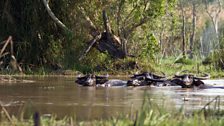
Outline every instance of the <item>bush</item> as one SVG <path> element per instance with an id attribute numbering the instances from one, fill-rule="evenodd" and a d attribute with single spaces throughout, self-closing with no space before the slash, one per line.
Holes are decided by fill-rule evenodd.
<path id="1" fill-rule="evenodd" d="M 187 65 L 192 65 L 193 63 L 194 62 L 190 59 L 184 58 L 183 57 L 178 59 L 174 62 L 177 63 L 179 63 Z"/>

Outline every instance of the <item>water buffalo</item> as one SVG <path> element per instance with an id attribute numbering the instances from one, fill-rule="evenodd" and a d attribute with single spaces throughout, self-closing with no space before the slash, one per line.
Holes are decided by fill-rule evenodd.
<path id="1" fill-rule="evenodd" d="M 132 79 L 127 81 L 116 79 L 108 79 L 109 75 L 108 74 L 104 76 L 97 76 L 92 74 L 88 74 L 82 77 L 77 77 L 76 81 L 74 81 L 80 85 L 85 86 L 100 86 L 104 87 L 119 86 L 149 86 L 158 82 L 164 82 L 165 76 L 160 76 L 152 73 L 146 72 L 145 72 L 141 74 L 135 74 L 130 78 Z"/>
<path id="2" fill-rule="evenodd" d="M 140 74 L 135 74 L 130 78 L 132 79 L 127 82 L 127 86 L 144 86 L 157 85 L 157 83 L 164 83 L 166 81 L 166 77 L 164 76 L 154 74 L 154 73 L 145 72 Z"/>
<path id="3" fill-rule="evenodd" d="M 83 86 L 94 86 L 95 85 L 93 77 L 94 78 L 95 78 L 94 75 L 90 74 L 88 74 L 86 75 L 81 77 L 77 77 L 77 78 L 75 82 Z"/>
<path id="4" fill-rule="evenodd" d="M 119 86 L 125 86 L 127 85 L 127 81 L 120 80 L 116 79 L 110 79 L 109 81 L 108 77 L 109 79 L 109 75 L 108 74 L 103 76 L 100 76 L 91 74 L 87 74 L 87 75 L 81 77 L 77 77 L 76 81 L 75 82 L 80 85 L 85 86 L 91 86 L 104 87 Z"/>
<path id="5" fill-rule="evenodd" d="M 99 87 L 99 86 L 103 87 L 122 86 L 152 86 L 150 85 L 157 86 L 180 86 L 183 88 L 191 88 L 196 87 L 203 88 L 207 88 L 202 80 L 204 80 L 209 78 L 211 77 L 207 74 L 203 74 L 205 75 L 201 77 L 198 77 L 192 74 L 184 74 L 180 75 L 180 71 L 179 73 L 178 71 L 172 79 L 168 79 L 164 76 L 166 75 L 157 75 L 153 73 L 148 72 L 144 72 L 140 74 L 135 74 L 129 78 L 131 78 L 131 79 L 127 81 L 116 79 L 108 79 L 109 77 L 109 75 L 99 76 L 91 74 L 88 74 L 82 77 L 77 77 L 76 83 L 83 86 L 95 86 Z"/>
<path id="6" fill-rule="evenodd" d="M 182 87 L 183 88 L 187 88 L 200 87 L 204 87 L 204 82 L 202 80 L 208 79 L 210 78 L 209 74 L 204 74 L 204 76 L 202 77 L 198 77 L 192 74 L 184 74 L 180 75 L 179 73 L 181 72 L 177 72 L 174 77 L 174 78 L 170 80 L 171 85 L 178 85 Z"/>

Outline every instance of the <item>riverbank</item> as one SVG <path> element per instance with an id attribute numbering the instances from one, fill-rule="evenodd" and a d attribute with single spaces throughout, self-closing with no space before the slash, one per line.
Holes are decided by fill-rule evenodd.
<path id="1" fill-rule="evenodd" d="M 177 59 L 171 57 L 169 58 L 159 60 L 154 63 L 140 62 L 141 63 L 136 62 L 137 68 L 133 67 L 132 69 L 128 68 L 126 70 L 125 66 L 131 62 L 133 62 L 132 60 L 124 62 L 118 62 L 114 64 L 110 64 L 107 69 L 103 69 L 94 70 L 94 69 L 87 72 L 83 71 L 79 71 L 75 69 L 62 69 L 54 70 L 47 68 L 41 68 L 33 70 L 25 71 L 24 69 L 23 73 L 3 70 L 0 72 L 1 76 L 17 76 L 21 77 L 44 76 L 65 76 L 63 77 L 69 76 L 67 77 L 73 76 L 77 76 L 83 74 L 90 73 L 94 73 L 98 75 L 103 75 L 108 74 L 113 77 L 125 77 L 135 74 L 133 73 L 137 73 L 146 72 L 144 71 L 152 72 L 160 74 L 165 74 L 168 78 L 173 76 L 177 72 L 185 70 L 189 70 L 189 73 L 198 74 L 206 73 L 210 74 L 211 78 L 214 79 L 224 78 L 224 73 L 222 69 L 217 69 L 213 66 L 211 64 L 209 65 L 205 65 L 201 63 L 203 61 L 197 60 L 192 60 L 188 59 L 184 61 L 178 62 Z M 114 68 L 114 66 L 120 66 L 120 68 Z"/>

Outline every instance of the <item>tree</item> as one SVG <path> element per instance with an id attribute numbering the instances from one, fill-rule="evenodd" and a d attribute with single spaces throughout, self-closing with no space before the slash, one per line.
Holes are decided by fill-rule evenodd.
<path id="1" fill-rule="evenodd" d="M 183 4 L 184 3 L 180 0 L 180 5 L 182 20 L 182 54 L 185 59 L 186 57 L 186 31 L 185 22 L 186 22 L 184 9 Z"/>
<path id="2" fill-rule="evenodd" d="M 10 35 L 13 37 L 14 41 L 15 57 L 17 57 L 19 64 L 20 62 L 23 66 L 25 68 L 29 66 L 51 66 L 60 63 L 61 57 L 63 57 L 63 48 L 66 43 L 62 43 L 66 38 L 65 31 L 59 27 L 63 26 L 63 22 L 60 26 L 59 23 L 64 21 L 65 24 L 69 24 L 67 20 L 69 16 L 64 12 L 69 12 L 65 6 L 67 1 L 52 1 L 44 4 L 48 6 L 44 6 L 43 2 L 47 2 L 40 0 L 32 1 L 20 0 L 22 1 L 10 0 L 2 0 L 0 3 L 1 8 L 0 9 L 0 14 L 1 18 L 0 23 L 0 29 L 5 29 L 0 31 L 0 36 L 1 40 L 4 39 Z M 49 9 L 53 11 L 55 12 L 55 16 L 54 13 L 51 18 L 48 13 Z M 52 20 L 52 17 L 58 20 Z M 51 9 L 49 7 L 50 4 Z"/>
<path id="3" fill-rule="evenodd" d="M 165 13 L 165 5 L 168 3 L 170 7 L 174 2 L 175 4 L 175 0 L 149 0 L 143 1 L 139 0 L 137 1 L 131 0 L 129 1 L 123 0 L 119 1 L 114 1 L 109 4 L 111 5 L 105 5 L 107 3 L 104 3 L 104 8 L 109 8 L 104 10 L 110 10 L 112 14 L 110 15 L 112 19 L 116 19 L 114 20 L 107 20 L 115 27 L 112 27 L 113 31 L 117 31 L 112 33 L 122 42 L 117 46 L 122 49 L 124 56 L 120 58 L 122 58 L 126 57 L 129 53 L 129 51 L 127 47 L 130 47 L 130 42 L 133 38 L 132 37 L 136 33 L 138 29 L 140 29 L 144 32 L 151 32 L 148 28 L 146 29 L 150 31 L 144 31 L 144 29 L 142 29 L 142 26 L 147 27 L 146 24 L 150 26 L 155 25 L 150 23 L 152 22 L 159 17 L 164 15 Z M 80 7 L 83 17 L 85 17 L 87 25 L 90 29 L 93 39 L 91 40 L 95 40 L 94 37 L 95 37 L 95 33 L 99 34 L 100 33 L 97 27 L 91 19 L 86 12 L 86 9 L 81 9 L 86 7 L 85 6 Z M 111 10 L 111 8 L 115 8 L 115 10 Z M 93 46 L 93 43 L 89 44 Z"/>
<path id="4" fill-rule="evenodd" d="M 210 2 L 207 0 L 205 0 L 205 6 L 206 12 L 209 16 L 212 22 L 212 24 L 214 28 L 215 31 L 217 44 L 216 43 L 215 48 L 218 47 L 216 48 L 220 49 L 219 36 L 218 25 L 220 18 L 219 20 L 219 16 L 222 10 L 222 4 L 220 0 L 211 1 L 216 3 L 216 5 L 210 6 L 209 5 Z"/>
<path id="5" fill-rule="evenodd" d="M 190 37 L 190 57 L 192 60 L 193 56 L 193 49 L 195 37 L 196 23 L 196 2 L 193 0 L 192 3 L 192 31 Z"/>

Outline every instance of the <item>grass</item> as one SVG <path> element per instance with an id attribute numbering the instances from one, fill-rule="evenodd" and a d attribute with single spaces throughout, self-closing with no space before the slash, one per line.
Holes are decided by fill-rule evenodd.
<path id="1" fill-rule="evenodd" d="M 157 61 L 153 67 L 154 67 L 156 72 L 157 71 L 163 72 L 169 77 L 173 76 L 176 72 L 180 71 L 187 70 L 191 73 L 197 74 L 206 73 L 210 74 L 211 78 L 222 78 L 224 77 L 224 73 L 222 69 L 218 69 L 214 66 L 210 64 L 211 65 L 204 65 L 202 64 L 202 60 L 196 59 L 188 59 L 184 60 L 180 58 L 181 59 L 176 59 L 173 57 L 168 57 L 170 58 L 166 58 L 159 60 L 161 61 Z"/>
<path id="2" fill-rule="evenodd" d="M 217 69 L 217 66 L 214 66 L 214 64 L 205 64 L 204 65 L 203 60 L 197 58 L 193 59 L 184 59 L 180 57 L 177 58 L 173 57 L 170 57 L 166 58 L 157 58 L 156 62 L 149 61 L 146 59 L 131 58 L 127 58 L 122 60 L 114 60 L 116 61 L 106 63 L 102 66 L 96 67 L 98 68 L 93 69 L 91 73 L 100 74 L 107 74 L 107 73 L 111 75 L 122 75 L 126 76 L 138 72 L 140 73 L 145 71 L 158 73 L 158 74 L 162 73 L 166 74 L 168 78 L 173 76 L 176 72 L 184 70 L 188 70 L 190 72 L 195 74 L 204 73 L 209 73 L 211 76 L 211 78 L 222 78 L 224 77 L 224 73 L 222 69 Z M 72 76 L 82 73 L 74 69 L 68 70 L 57 70 L 55 71 L 48 68 L 40 67 L 42 68 L 37 68 L 34 70 L 27 70 L 23 72 L 27 75 L 38 75 L 42 76 L 57 75 L 72 75 Z M 0 73 L 5 75 L 20 75 L 22 74 L 14 72 L 8 71 L 1 71 Z"/>
<path id="3" fill-rule="evenodd" d="M 210 74 L 211 78 L 222 78 L 224 77 L 224 73 L 222 69 L 217 69 L 217 67 L 212 64 L 203 64 L 203 60 L 198 58 L 190 59 L 186 59 L 179 57 L 177 58 L 173 57 L 169 57 L 167 58 L 161 58 L 157 60 L 156 61 L 156 62 L 149 61 L 146 59 L 137 59 L 129 58 L 122 60 L 118 60 L 114 62 L 107 65 L 108 69 L 106 70 L 101 69 L 98 71 L 96 71 L 96 74 L 103 74 L 108 73 L 112 75 L 128 75 L 133 74 L 137 72 L 145 72 L 145 71 L 158 73 L 159 74 L 164 73 L 169 77 L 173 77 L 174 74 L 179 71 L 187 70 L 191 73 L 197 74 L 206 73 Z M 136 63 L 137 68 L 135 68 L 131 65 L 130 64 L 132 63 Z"/>
<path id="4" fill-rule="evenodd" d="M 56 116 L 50 117 L 45 117 L 41 116 L 37 113 L 33 114 L 35 115 L 29 119 L 15 118 L 17 117 L 12 116 L 11 117 L 3 106 L 1 110 L 0 122 L 0 126 L 6 126 L 10 125 L 21 126 L 33 126 L 35 121 L 36 126 L 76 126 L 74 125 L 81 126 L 90 126 L 88 125 L 95 126 L 203 126 L 223 126 L 224 124 L 224 111 L 219 110 L 219 106 L 217 107 L 218 109 L 213 109 L 209 110 L 205 107 L 211 106 L 213 102 L 220 102 L 220 97 L 218 96 L 207 104 L 205 106 L 202 110 L 189 114 L 185 113 L 182 109 L 174 111 L 166 110 L 166 108 L 159 106 L 152 101 L 151 100 L 148 96 L 146 96 L 141 108 L 140 109 L 137 113 L 125 115 L 122 115 L 118 117 L 113 117 L 109 119 L 105 120 L 97 120 L 91 121 L 79 122 L 72 118 L 66 117 L 62 119 L 57 119 Z"/>

